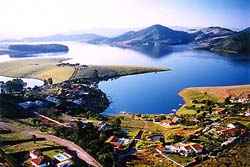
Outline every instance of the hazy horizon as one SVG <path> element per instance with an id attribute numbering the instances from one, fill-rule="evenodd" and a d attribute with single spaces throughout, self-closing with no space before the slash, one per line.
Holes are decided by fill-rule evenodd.
<path id="1" fill-rule="evenodd" d="M 250 3 L 246 0 L 205 0 L 201 1 L 197 0 L 178 0 L 174 1 L 168 0 L 149 0 L 135 1 L 131 0 L 123 1 L 113 0 L 99 1 L 95 0 L 89 1 L 73 0 L 75 1 L 59 0 L 22 0 L 8 0 L 0 3 L 0 20 L 1 18 L 0 35 L 1 38 L 37 36 L 44 36 L 54 34 L 83 32 L 88 33 L 95 33 L 103 35 L 96 30 L 109 29 L 116 31 L 121 30 L 130 30 L 143 28 L 155 24 L 161 24 L 165 26 L 175 27 L 176 26 L 191 28 L 196 27 L 220 26 L 232 29 L 243 29 L 250 26 L 250 23 L 245 21 L 250 17 Z"/>

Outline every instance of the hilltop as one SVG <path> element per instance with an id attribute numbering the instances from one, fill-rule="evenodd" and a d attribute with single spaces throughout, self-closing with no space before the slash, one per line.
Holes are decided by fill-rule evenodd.
<path id="1" fill-rule="evenodd" d="M 97 41 L 99 40 L 93 41 L 91 42 L 96 43 L 103 43 L 121 47 L 130 48 L 135 48 L 147 46 L 148 47 L 156 46 L 160 45 L 164 46 L 169 45 L 186 44 L 190 42 L 191 40 L 191 36 L 187 32 L 181 31 L 176 31 L 164 26 L 157 24 L 158 25 L 153 25 L 144 29 L 137 31 L 132 31 L 128 32 L 116 37 L 107 39 L 105 40 Z"/>
<path id="2" fill-rule="evenodd" d="M 246 29 L 239 32 L 234 33 L 230 35 L 225 36 L 220 38 L 213 38 L 209 40 L 203 41 L 199 43 L 199 47 L 202 49 L 204 49 L 212 51 L 230 53 L 250 53 L 250 28 L 246 28 Z"/>

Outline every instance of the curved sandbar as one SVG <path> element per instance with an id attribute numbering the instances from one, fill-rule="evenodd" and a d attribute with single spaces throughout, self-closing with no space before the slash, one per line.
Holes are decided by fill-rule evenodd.
<path id="1" fill-rule="evenodd" d="M 0 63 L 0 76 L 16 77 L 21 78 L 31 78 L 43 80 L 45 79 L 52 78 L 54 83 L 59 83 L 67 80 L 83 78 L 84 79 L 90 79 L 97 78 L 99 81 L 118 77 L 122 76 L 154 72 L 166 71 L 170 69 L 165 68 L 151 67 L 124 66 L 112 65 L 114 66 L 104 66 L 90 65 L 86 66 L 78 65 L 71 65 L 63 62 L 69 59 L 64 58 L 33 58 L 31 59 L 27 59 L 17 60 L 5 62 Z"/>
<path id="2" fill-rule="evenodd" d="M 53 78 L 54 83 L 58 83 L 69 79 L 73 73 L 75 69 L 72 67 L 66 66 L 68 67 L 60 67 L 56 65 L 68 59 L 62 58 L 42 58 L 44 59 L 37 58 L 33 58 L 31 59 L 27 59 L 17 60 L 5 62 L 0 63 L 0 75 L 3 76 L 13 77 L 24 78 L 31 78 L 38 79 L 42 80 L 50 78 L 50 77 Z"/>

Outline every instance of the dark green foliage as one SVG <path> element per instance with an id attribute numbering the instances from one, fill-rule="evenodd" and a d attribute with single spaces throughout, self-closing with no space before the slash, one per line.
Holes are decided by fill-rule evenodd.
<path id="1" fill-rule="evenodd" d="M 26 83 L 21 79 L 14 79 L 10 81 L 7 81 L 6 84 L 6 90 L 9 92 L 21 92 L 26 85 Z"/>
<path id="2" fill-rule="evenodd" d="M 16 118 L 21 117 L 25 115 L 24 113 L 19 111 L 16 105 L 16 103 L 20 101 L 21 99 L 21 97 L 17 96 L 15 96 L 7 94 L 3 94 L 1 95 L 0 96 L 0 117 L 12 118 Z"/>
<path id="3" fill-rule="evenodd" d="M 79 145 L 85 149 L 91 154 L 97 158 L 104 167 L 112 167 L 114 163 L 113 150 L 112 146 L 109 144 L 105 143 L 106 138 L 98 133 L 96 127 L 89 123 L 90 124 L 87 124 L 85 128 L 82 128 L 78 127 L 78 128 L 73 130 L 69 128 L 58 128 L 56 131 L 56 135 L 72 141 Z"/>

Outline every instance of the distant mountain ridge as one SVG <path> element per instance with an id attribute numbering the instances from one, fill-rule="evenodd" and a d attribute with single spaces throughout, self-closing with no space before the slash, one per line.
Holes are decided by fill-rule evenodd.
<path id="1" fill-rule="evenodd" d="M 158 24 L 136 31 L 129 31 L 115 37 L 106 37 L 98 35 L 92 33 L 80 34 L 60 34 L 43 37 L 29 38 L 24 38 L 20 41 L 35 42 L 62 41 L 70 41 L 85 42 L 93 44 L 105 44 L 118 47 L 127 48 L 133 49 L 141 51 L 147 51 L 151 50 L 155 53 L 163 51 L 167 52 L 171 51 L 171 45 L 191 44 L 197 49 L 203 49 L 211 51 L 231 53 L 249 53 L 249 32 L 250 28 L 246 28 L 246 29 L 239 32 L 233 31 L 229 29 L 221 27 L 210 27 L 198 29 L 194 29 L 187 31 L 178 31 L 164 26 L 159 24 Z"/>
<path id="2" fill-rule="evenodd" d="M 59 34 L 46 36 L 38 37 L 30 37 L 19 39 L 20 40 L 14 39 L 4 40 L 0 41 L 1 42 L 44 42 L 61 41 L 70 41 L 83 42 L 87 42 L 91 40 L 98 40 L 105 39 L 107 38 L 96 34 L 90 33 L 86 33 L 84 34 Z"/>
<path id="3" fill-rule="evenodd" d="M 209 40 L 203 41 L 198 44 L 198 48 L 200 49 L 204 49 L 217 52 L 232 53 L 250 53 L 250 27 L 247 28 L 239 32 L 236 32 L 231 35 L 224 36 L 220 38 L 213 38 Z"/>
<path id="4" fill-rule="evenodd" d="M 224 28 L 220 27 L 206 27 L 208 28 L 203 28 L 199 30 L 196 32 L 192 33 L 193 37 L 194 37 L 194 41 L 200 41 L 216 37 L 218 37 L 232 35 L 235 33 L 235 32 L 229 29 Z"/>
<path id="5" fill-rule="evenodd" d="M 137 48 L 146 46 L 150 46 L 148 47 L 159 45 L 164 46 L 170 45 L 185 44 L 190 42 L 191 40 L 191 35 L 186 32 L 182 31 L 176 31 L 164 26 L 160 25 L 154 25 L 147 28 L 137 31 L 132 31 L 128 32 L 116 37 L 103 40 L 93 40 L 89 42 L 95 43 L 108 44 L 121 47 L 132 48 Z"/>

